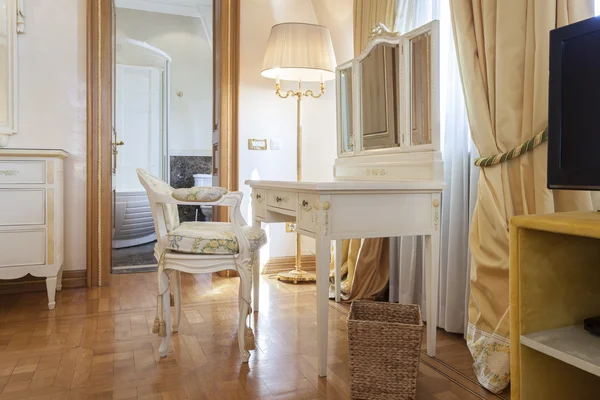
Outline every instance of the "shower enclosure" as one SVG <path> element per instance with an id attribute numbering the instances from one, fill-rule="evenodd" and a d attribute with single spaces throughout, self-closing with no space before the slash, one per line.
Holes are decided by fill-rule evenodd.
<path id="1" fill-rule="evenodd" d="M 113 192 L 114 219 L 113 250 L 145 244 L 155 241 L 154 226 L 148 198 L 136 175 L 136 169 L 141 168 L 168 182 L 169 171 L 168 152 L 169 103 L 169 70 L 171 59 L 165 52 L 149 44 L 128 38 L 116 38 L 116 48 L 114 118 L 115 168 L 113 172 L 114 187 Z"/>

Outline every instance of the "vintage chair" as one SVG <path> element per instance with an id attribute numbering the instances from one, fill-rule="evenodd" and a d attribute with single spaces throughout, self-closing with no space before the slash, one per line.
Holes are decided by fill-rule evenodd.
<path id="1" fill-rule="evenodd" d="M 247 362 L 254 345 L 254 340 L 251 328 L 246 328 L 246 317 L 251 311 L 252 268 L 259 268 L 258 250 L 267 242 L 264 230 L 249 227 L 240 212 L 242 192 L 227 192 L 224 188 L 212 187 L 196 187 L 185 189 L 174 189 L 166 183 L 138 168 L 137 174 L 149 197 L 156 233 L 155 257 L 158 262 L 158 282 L 159 292 L 155 325 L 152 331 L 163 337 L 159 350 L 161 358 L 167 355 L 172 333 L 178 330 L 181 311 L 181 290 L 180 271 L 191 273 L 211 273 L 234 268 L 240 275 L 238 343 L 243 362 Z M 229 207 L 231 223 L 207 222 L 179 222 L 177 204 L 186 205 L 216 205 Z M 174 322 L 171 327 L 170 296 L 170 289 L 173 289 L 175 311 Z"/>

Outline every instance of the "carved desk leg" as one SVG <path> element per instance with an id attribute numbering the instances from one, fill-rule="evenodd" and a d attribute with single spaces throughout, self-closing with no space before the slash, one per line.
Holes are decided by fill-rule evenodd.
<path id="1" fill-rule="evenodd" d="M 426 294 L 427 298 L 426 302 L 427 330 L 427 353 L 430 357 L 434 357 L 436 353 L 436 333 L 437 325 L 439 278 L 440 246 L 440 194 L 434 194 L 432 199 L 434 230 L 432 234 L 424 236 L 425 246 L 424 247 L 426 279 Z"/>
<path id="2" fill-rule="evenodd" d="M 341 278 L 342 256 L 342 240 L 335 240 L 335 268 L 334 272 L 335 280 L 335 301 L 340 303 L 341 299 Z"/>
<path id="3" fill-rule="evenodd" d="M 259 309 L 259 305 L 260 273 L 260 248 L 254 252 L 252 263 L 252 282 L 253 292 L 252 311 L 257 313 Z M 252 226 L 257 228 L 261 228 L 261 221 L 260 221 L 253 217 L 253 221 Z"/>
<path id="4" fill-rule="evenodd" d="M 327 376 L 328 329 L 329 287 L 329 271 L 331 252 L 331 246 L 329 220 L 330 199 L 329 196 L 322 196 L 318 213 L 319 228 L 316 240 L 316 258 L 317 324 L 318 369 L 318 373 L 321 378 Z"/>

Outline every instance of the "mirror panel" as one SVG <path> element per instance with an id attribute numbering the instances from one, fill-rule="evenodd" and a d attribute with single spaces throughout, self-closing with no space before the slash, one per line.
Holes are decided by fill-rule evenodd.
<path id="1" fill-rule="evenodd" d="M 338 82 L 339 92 L 339 127 L 341 135 L 341 152 L 344 153 L 353 151 L 354 145 L 353 124 L 352 117 L 353 116 L 352 109 L 352 93 L 353 89 L 352 78 L 352 66 L 339 70 Z"/>
<path id="2" fill-rule="evenodd" d="M 362 146 L 364 150 L 380 148 L 396 147 L 400 145 L 398 126 L 398 60 L 399 44 L 378 43 L 361 62 L 361 104 Z"/>
<path id="3" fill-rule="evenodd" d="M 410 133 L 411 139 L 412 146 L 428 144 L 432 144 L 431 124 L 431 33 L 427 32 L 410 39 L 411 65 L 411 131 Z"/>

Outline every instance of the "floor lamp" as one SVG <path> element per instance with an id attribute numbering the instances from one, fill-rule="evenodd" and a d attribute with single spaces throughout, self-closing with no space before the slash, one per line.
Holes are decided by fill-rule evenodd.
<path id="1" fill-rule="evenodd" d="M 275 94 L 281 98 L 295 97 L 297 101 L 297 180 L 302 181 L 302 100 L 309 97 L 318 98 L 324 94 L 325 86 L 324 82 L 335 78 L 336 61 L 329 31 L 325 26 L 303 23 L 282 23 L 272 27 L 263 63 L 263 69 L 261 73 L 264 77 L 275 79 Z M 296 234 L 296 261 L 294 270 L 278 274 L 278 280 L 295 283 L 316 280 L 315 275 L 307 273 L 301 269 L 302 248 L 300 234 Z M 298 82 L 298 90 L 289 90 L 284 93 L 281 92 L 280 79 Z M 302 82 L 320 82 L 320 92 L 315 94 L 312 90 L 302 91 Z"/>

